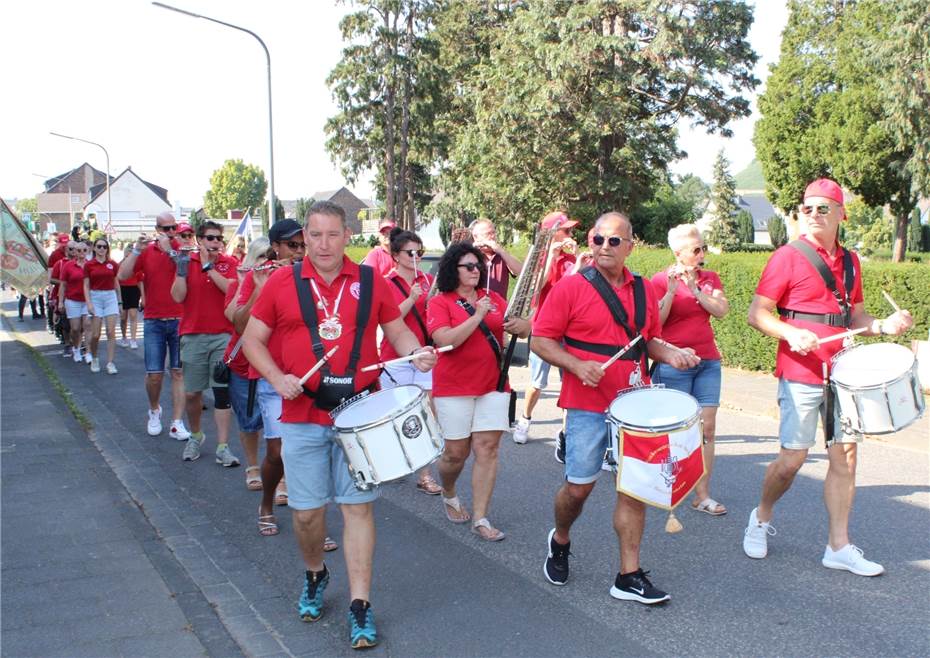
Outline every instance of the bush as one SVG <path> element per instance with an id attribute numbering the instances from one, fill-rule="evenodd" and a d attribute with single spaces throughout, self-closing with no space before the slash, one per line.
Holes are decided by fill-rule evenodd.
<path id="1" fill-rule="evenodd" d="M 787 243 L 788 238 L 787 234 L 787 230 L 784 219 L 776 215 L 770 218 L 767 222 L 770 242 L 774 248 L 780 247 Z"/>

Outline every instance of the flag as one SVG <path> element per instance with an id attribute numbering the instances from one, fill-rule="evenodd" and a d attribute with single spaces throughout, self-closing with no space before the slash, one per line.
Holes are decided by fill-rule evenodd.
<path id="1" fill-rule="evenodd" d="M 232 238 L 227 246 L 227 254 L 231 255 L 233 252 L 240 236 L 245 238 L 246 250 L 253 238 L 252 231 L 252 221 L 250 213 L 251 207 L 245 214 L 236 229 Z"/>
<path id="2" fill-rule="evenodd" d="M 48 268 L 46 256 L 43 250 L 5 202 L 0 199 L 0 248 L 0 278 L 18 291 L 31 297 L 36 295 L 48 285 Z"/>
<path id="3" fill-rule="evenodd" d="M 702 446 L 702 423 L 696 422 L 687 428 L 662 434 L 646 433 L 620 428 L 617 490 L 647 504 L 664 509 L 674 509 L 691 491 L 705 473 Z"/>

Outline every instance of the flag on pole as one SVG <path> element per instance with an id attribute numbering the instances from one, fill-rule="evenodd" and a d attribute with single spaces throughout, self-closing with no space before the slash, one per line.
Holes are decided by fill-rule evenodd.
<path id="1" fill-rule="evenodd" d="M 620 429 L 617 490 L 650 505 L 669 510 L 673 509 L 688 495 L 705 473 L 702 446 L 702 430 L 700 421 L 688 428 L 663 434 L 642 433 L 625 429 Z"/>
<path id="2" fill-rule="evenodd" d="M 249 208 L 243 217 L 236 229 L 232 238 L 227 246 L 227 254 L 230 255 L 234 252 L 239 237 L 244 237 L 246 250 L 253 238 L 252 229 L 251 208 Z"/>
<path id="3" fill-rule="evenodd" d="M 18 291 L 31 297 L 38 294 L 48 285 L 48 266 L 45 252 L 8 206 L 0 198 L 0 278 Z"/>

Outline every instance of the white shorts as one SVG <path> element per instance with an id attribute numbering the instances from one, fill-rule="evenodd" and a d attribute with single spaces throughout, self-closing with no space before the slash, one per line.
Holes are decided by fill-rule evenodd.
<path id="1" fill-rule="evenodd" d="M 115 290 L 90 290 L 90 300 L 94 308 L 94 317 L 104 318 L 110 316 L 119 316 L 119 310 L 118 302 Z"/>
<path id="2" fill-rule="evenodd" d="M 86 302 L 65 299 L 65 311 L 67 319 L 76 319 L 83 316 L 87 316 L 88 312 Z"/>
<path id="3" fill-rule="evenodd" d="M 412 363 L 405 363 L 392 366 L 387 366 L 381 374 L 379 380 L 382 389 L 388 389 L 396 386 L 409 385 L 416 385 L 426 391 L 432 390 L 432 372 L 422 372 L 415 367 Z"/>
<path id="4" fill-rule="evenodd" d="M 508 416 L 510 393 L 493 391 L 480 396 L 455 396 L 434 398 L 439 423 L 445 439 L 450 440 L 465 439 L 470 437 L 472 433 L 486 431 L 508 431 L 510 427 Z"/>

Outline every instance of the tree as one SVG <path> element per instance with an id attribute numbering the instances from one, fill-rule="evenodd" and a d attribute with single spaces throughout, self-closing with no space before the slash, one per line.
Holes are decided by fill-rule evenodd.
<path id="1" fill-rule="evenodd" d="M 711 227 L 708 242 L 724 251 L 737 250 L 741 242 L 739 235 L 737 219 L 738 207 L 736 202 L 735 181 L 728 170 L 729 164 L 722 149 L 718 154 L 714 164 L 713 181 L 710 195 L 713 206 Z"/>
<path id="2" fill-rule="evenodd" d="M 652 199 L 642 204 L 633 211 L 631 217 L 635 234 L 648 244 L 665 245 L 667 241 L 668 230 L 677 225 L 695 221 L 693 201 L 680 195 L 680 187 L 676 188 L 667 183 L 660 186 Z"/>
<path id="3" fill-rule="evenodd" d="M 907 251 L 918 252 L 923 251 L 922 244 L 922 230 L 920 220 L 920 212 L 918 208 L 914 208 L 911 213 L 910 221 L 908 229 L 907 244 Z"/>
<path id="4" fill-rule="evenodd" d="M 681 178 L 676 188 L 677 194 L 681 199 L 686 200 L 691 204 L 692 208 L 691 214 L 696 218 L 700 217 L 703 213 L 710 191 L 710 186 L 698 177 L 692 174 L 687 174 Z"/>
<path id="5" fill-rule="evenodd" d="M 303 223 L 305 222 L 308 211 L 314 202 L 314 198 L 299 198 L 296 203 L 295 210 L 295 217 L 298 222 Z"/>
<path id="6" fill-rule="evenodd" d="M 14 210 L 21 219 L 24 213 L 38 213 L 37 200 L 34 196 L 28 198 L 22 198 L 17 200 L 14 206 Z"/>
<path id="7" fill-rule="evenodd" d="M 770 242 L 776 249 L 787 243 L 787 229 L 784 221 L 780 216 L 774 215 L 767 222 Z"/>
<path id="8" fill-rule="evenodd" d="M 204 196 L 204 209 L 210 218 L 225 218 L 229 210 L 244 210 L 252 208 L 254 213 L 262 208 L 265 202 L 267 184 L 263 171 L 257 166 L 245 163 L 240 159 L 230 159 L 225 162 L 221 168 L 213 172 L 210 181 L 211 186 Z M 262 216 L 268 214 L 263 209 Z"/>
<path id="9" fill-rule="evenodd" d="M 736 226 L 738 239 L 741 245 L 753 244 L 755 240 L 755 230 L 752 216 L 747 210 L 740 210 L 736 216 Z"/>

